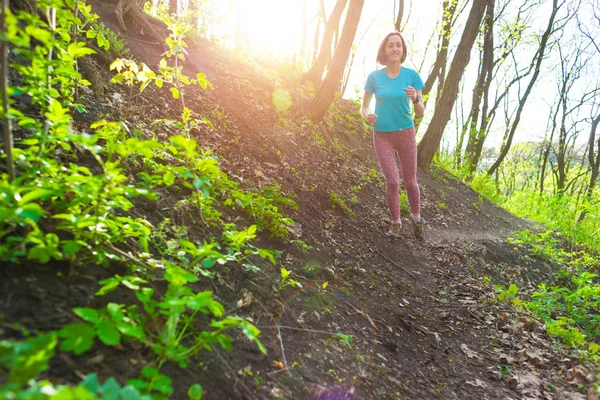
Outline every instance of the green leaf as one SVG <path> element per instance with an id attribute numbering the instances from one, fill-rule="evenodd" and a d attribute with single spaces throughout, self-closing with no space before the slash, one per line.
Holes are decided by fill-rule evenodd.
<path id="1" fill-rule="evenodd" d="M 187 152 L 191 153 L 194 152 L 197 146 L 197 142 L 193 139 L 189 139 L 183 136 L 179 135 L 178 136 L 174 136 L 169 139 L 176 147 L 183 148 Z"/>
<path id="2" fill-rule="evenodd" d="M 188 308 L 192 310 L 197 311 L 203 308 L 207 308 L 209 304 L 212 300 L 213 291 L 205 291 L 196 294 L 187 304 Z"/>
<path id="3" fill-rule="evenodd" d="M 232 350 L 233 346 L 232 345 L 231 338 L 228 336 L 224 334 L 221 334 L 216 337 L 216 338 L 219 343 L 224 349 L 229 351 Z"/>
<path id="4" fill-rule="evenodd" d="M 218 317 L 222 317 L 224 313 L 224 307 L 220 302 L 214 300 L 208 303 L 208 305 L 209 310 L 210 310 L 214 316 Z"/>
<path id="5" fill-rule="evenodd" d="M 99 289 L 95 294 L 97 296 L 101 296 L 111 292 L 115 290 L 118 286 L 120 282 L 118 279 L 114 278 L 110 278 L 100 282 L 100 283 L 105 285 Z"/>
<path id="6" fill-rule="evenodd" d="M 107 309 L 109 314 L 113 320 L 113 321 L 118 322 L 124 319 L 125 315 L 123 311 L 122 310 L 123 305 L 110 302 L 107 306 Z"/>
<path id="7" fill-rule="evenodd" d="M 270 250 L 262 249 L 258 249 L 257 254 L 264 259 L 266 258 L 267 259 L 274 265 L 278 264 L 277 263 L 272 251 Z"/>
<path id="8" fill-rule="evenodd" d="M 126 277 L 122 279 L 121 283 L 128 288 L 135 291 L 141 290 L 139 284 L 142 283 L 147 283 L 147 281 L 137 277 Z"/>
<path id="9" fill-rule="evenodd" d="M 71 43 L 67 48 L 67 53 L 71 55 L 73 58 L 77 58 L 96 53 L 96 51 L 90 48 L 85 47 L 85 43 L 81 42 L 77 42 L 79 43 Z"/>
<path id="10" fill-rule="evenodd" d="M 167 186 L 171 186 L 174 184 L 175 180 L 175 175 L 172 171 L 168 170 L 163 177 L 163 181 Z"/>
<path id="11" fill-rule="evenodd" d="M 101 394 L 103 399 L 110 399 L 119 400 L 120 386 L 114 377 L 109 377 L 104 383 L 100 389 Z"/>
<path id="12" fill-rule="evenodd" d="M 118 322 L 115 327 L 124 335 L 140 339 L 145 339 L 146 335 L 142 327 L 123 322 Z"/>
<path id="13" fill-rule="evenodd" d="M 190 400 L 199 400 L 202 398 L 203 394 L 203 390 L 202 386 L 198 384 L 193 384 L 188 390 L 188 395 L 190 398 Z"/>
<path id="14" fill-rule="evenodd" d="M 52 37 L 50 32 L 41 28 L 38 27 L 33 25 L 27 25 L 25 29 L 25 32 L 33 38 L 46 44 L 50 41 Z"/>
<path id="15" fill-rule="evenodd" d="M 92 374 L 87 375 L 85 379 L 81 382 L 81 386 L 87 388 L 90 392 L 95 393 L 96 393 L 99 387 L 100 386 L 97 377 L 98 376 L 94 373 L 90 373 Z"/>
<path id="16" fill-rule="evenodd" d="M 51 251 L 49 251 L 46 247 L 42 246 L 36 246 L 34 247 L 29 249 L 27 253 L 27 259 L 30 260 L 36 260 L 40 262 L 41 263 L 45 263 L 49 262 L 52 257 Z"/>
<path id="17" fill-rule="evenodd" d="M 10 372 L 8 377 L 8 382 L 18 385 L 25 385 L 30 379 L 34 379 L 42 372 L 48 369 L 48 361 L 54 357 L 57 340 L 57 336 L 55 332 L 51 332 L 28 339 L 22 342 L 10 341 L 0 341 L 0 365 L 7 367 Z M 2 369 L 3 375 L 3 381 L 6 382 L 4 373 L 6 370 Z M 0 398 L 3 392 L 1 384 L 0 386 Z"/>
<path id="18" fill-rule="evenodd" d="M 115 69 L 120 73 L 123 68 L 125 67 L 123 59 L 115 59 L 111 64 L 109 68 L 111 71 Z M 94 124 L 92 124 L 91 127 L 93 129 L 95 128 Z"/>
<path id="19" fill-rule="evenodd" d="M 97 334 L 99 339 L 106 345 L 118 345 L 121 339 L 121 335 L 112 323 L 108 321 L 102 321 L 99 326 Z"/>
<path id="20" fill-rule="evenodd" d="M 170 265 L 172 266 L 167 267 L 165 274 L 165 279 L 170 282 L 176 285 L 183 285 L 191 282 L 195 282 L 199 280 L 197 276 L 192 273 L 187 271 L 180 267 L 175 265 Z"/>
<path id="21" fill-rule="evenodd" d="M 174 87 L 173 86 L 170 90 L 174 99 L 178 99 L 180 97 L 180 93 L 178 89 Z"/>
<path id="22" fill-rule="evenodd" d="M 72 256 L 74 255 L 81 249 L 82 245 L 76 241 L 70 240 L 68 240 L 63 242 L 62 251 L 68 256 Z"/>
<path id="23" fill-rule="evenodd" d="M 51 395 L 52 400 L 95 400 L 98 398 L 92 394 L 88 389 L 82 386 L 72 387 L 59 386 L 57 389 L 57 392 Z"/>
<path id="24" fill-rule="evenodd" d="M 240 320 L 240 326 L 244 334 L 248 339 L 252 340 L 256 343 L 260 350 L 263 354 L 267 354 L 267 351 L 265 347 L 258 338 L 261 331 L 249 322 L 245 320 Z"/>
<path id="25" fill-rule="evenodd" d="M 126 400 L 141 400 L 142 398 L 139 392 L 136 388 L 131 385 L 126 386 L 120 390 L 119 395 L 119 399 Z"/>
<path id="26" fill-rule="evenodd" d="M 37 222 L 42 216 L 46 214 L 46 213 L 39 204 L 34 203 L 30 203 L 18 208 L 15 212 L 17 216 Z"/>
<path id="27" fill-rule="evenodd" d="M 94 324 L 100 322 L 100 317 L 97 310 L 96 309 L 88 308 L 76 308 L 72 310 L 74 311 L 74 313 L 83 319 L 89 322 Z"/>
<path id="28" fill-rule="evenodd" d="M 86 323 L 73 323 L 62 328 L 59 332 L 59 336 L 64 339 L 60 347 L 60 351 L 71 351 L 77 354 L 82 354 L 92 347 L 94 338 L 96 334 L 95 330 Z"/>
<path id="29" fill-rule="evenodd" d="M 159 375 L 159 370 L 156 368 L 148 367 L 144 367 L 141 372 L 143 377 L 148 378 L 146 379 L 151 379 Z"/>
<path id="30" fill-rule="evenodd" d="M 31 191 L 26 194 L 22 196 L 21 201 L 20 199 L 18 203 L 21 207 L 22 206 L 28 203 L 33 200 L 43 197 L 45 198 L 44 200 L 55 191 L 44 189 L 39 188 Z"/>

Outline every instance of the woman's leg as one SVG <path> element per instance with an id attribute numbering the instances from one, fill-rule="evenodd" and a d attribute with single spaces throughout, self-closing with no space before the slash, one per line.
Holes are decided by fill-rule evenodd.
<path id="1" fill-rule="evenodd" d="M 414 127 L 394 134 L 394 147 L 398 152 L 400 160 L 402 173 L 402 177 L 409 201 L 412 215 L 414 222 L 420 222 L 420 190 L 418 185 L 416 173 L 417 171 L 417 150 Z"/>
<path id="2" fill-rule="evenodd" d="M 390 211 L 393 223 L 401 224 L 400 213 L 399 190 L 400 179 L 399 178 L 399 172 L 396 161 L 396 151 L 392 142 L 391 137 L 396 133 L 378 132 L 374 132 L 373 139 L 374 149 L 384 174 L 386 181 L 386 201 Z"/>

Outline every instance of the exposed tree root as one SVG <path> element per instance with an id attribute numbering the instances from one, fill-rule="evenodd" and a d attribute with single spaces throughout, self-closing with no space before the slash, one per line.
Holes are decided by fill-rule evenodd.
<path id="1" fill-rule="evenodd" d="M 134 25 L 139 27 L 152 37 L 165 49 L 165 37 L 167 36 L 166 32 L 161 32 L 166 26 L 164 23 L 142 13 L 141 8 L 143 5 L 143 1 L 135 0 L 118 0 L 115 10 L 115 16 L 123 32 L 127 32 L 128 30 L 124 20 L 125 17 L 131 19 Z"/>

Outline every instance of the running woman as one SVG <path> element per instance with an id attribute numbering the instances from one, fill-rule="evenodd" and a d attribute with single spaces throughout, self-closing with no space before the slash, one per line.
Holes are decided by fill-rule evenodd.
<path id="1" fill-rule="evenodd" d="M 399 32 L 392 32 L 386 36 L 380 45 L 377 55 L 377 63 L 386 67 L 370 73 L 366 83 L 361 112 L 368 124 L 373 125 L 373 143 L 375 152 L 386 179 L 386 201 L 390 210 L 392 221 L 390 235 L 399 237 L 402 227 L 399 194 L 399 171 L 396 160 L 397 152 L 401 165 L 402 177 L 411 208 L 414 236 L 423 241 L 423 227 L 420 211 L 420 191 L 417 181 L 417 150 L 414 123 L 411 113 L 411 102 L 414 108 L 415 115 L 421 117 L 425 113 L 422 98 L 423 81 L 415 70 L 402 66 L 408 55 L 404 39 Z M 373 94 L 376 98 L 375 112 L 371 112 L 369 107 Z"/>

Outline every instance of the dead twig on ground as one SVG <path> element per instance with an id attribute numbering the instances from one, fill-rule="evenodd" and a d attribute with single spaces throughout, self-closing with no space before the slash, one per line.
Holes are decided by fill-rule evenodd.
<path id="1" fill-rule="evenodd" d="M 225 359 L 215 347 L 214 351 L 217 355 L 224 365 L 235 378 L 236 380 L 236 384 L 239 383 L 240 385 L 249 396 L 251 398 L 257 398 L 254 394 L 250 389 L 243 381 L 238 378 L 237 379 L 237 374 L 231 365 Z"/>
<path id="2" fill-rule="evenodd" d="M 416 276 L 401 265 L 398 263 L 392 260 L 383 253 L 381 252 L 377 249 L 371 249 L 373 250 L 388 261 L 390 262 L 404 271 L 416 280 L 417 278 L 418 280 L 417 276 Z M 368 247 L 368 246 L 360 236 L 358 236 L 358 237 L 364 245 Z"/>

